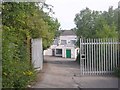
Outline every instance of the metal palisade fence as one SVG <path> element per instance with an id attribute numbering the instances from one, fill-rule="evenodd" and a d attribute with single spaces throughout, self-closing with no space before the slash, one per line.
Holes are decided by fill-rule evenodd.
<path id="1" fill-rule="evenodd" d="M 120 41 L 119 43 L 118 39 L 109 38 L 103 39 L 88 39 L 80 38 L 80 65 L 81 75 L 97 75 L 112 74 L 115 68 L 119 66 L 120 62 L 120 56 L 119 58 L 120 54 L 118 53 L 120 53 L 119 49 Z"/>

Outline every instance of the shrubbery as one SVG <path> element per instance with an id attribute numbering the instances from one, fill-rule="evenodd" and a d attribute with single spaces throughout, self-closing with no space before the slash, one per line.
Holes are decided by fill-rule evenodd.
<path id="1" fill-rule="evenodd" d="M 12 28 L 5 26 L 3 26 L 3 36 L 2 45 L 3 43 L 2 50 L 2 84 L 3 88 L 13 88 L 13 87 L 15 88 L 26 87 L 31 81 L 35 79 L 35 77 L 36 73 L 32 67 L 32 65 L 30 65 L 30 61 L 29 56 L 30 52 L 27 52 L 27 46 L 25 42 L 24 41 L 25 37 L 21 34 L 20 33 L 20 31 L 18 28 L 17 32 L 19 32 L 19 33 L 14 33 L 16 32 L 16 29 L 11 27 Z"/>
<path id="2" fill-rule="evenodd" d="M 2 71 L 3 78 L 2 76 L 3 82 L 2 83 L 3 87 L 8 88 L 17 88 L 26 87 L 29 83 L 30 85 L 30 82 L 34 80 L 36 75 L 36 73 L 32 67 L 31 68 L 28 61 L 27 61 L 11 60 L 13 61 L 9 61 L 3 62 L 6 64 L 3 64 L 3 73 Z"/>
<path id="3" fill-rule="evenodd" d="M 59 25 L 58 21 L 49 16 L 48 14 L 44 12 L 37 6 L 38 4 L 33 2 L 29 3 L 23 2 L 3 2 L 2 5 L 2 23 L 3 27 L 2 34 L 2 84 L 3 88 L 19 88 L 26 87 L 31 81 L 35 79 L 36 73 L 32 67 L 30 60 L 31 60 L 30 44 L 30 39 L 38 38 L 42 38 L 43 42 L 43 48 L 44 48 L 48 47 L 51 43 L 55 35 L 55 34 L 59 27 Z"/>

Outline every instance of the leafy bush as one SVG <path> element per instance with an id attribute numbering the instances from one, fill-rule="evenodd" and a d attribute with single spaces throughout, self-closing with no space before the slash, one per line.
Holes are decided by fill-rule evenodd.
<path id="1" fill-rule="evenodd" d="M 4 65 L 3 66 L 3 71 L 2 75 L 3 83 L 2 81 L 3 88 L 18 88 L 25 87 L 33 80 L 34 80 L 36 75 L 34 70 L 30 67 L 29 62 L 26 62 L 25 60 L 25 62 L 17 60 L 13 61 L 9 61 L 3 62 L 6 64 Z"/>
<path id="2" fill-rule="evenodd" d="M 52 42 L 56 32 L 58 30 L 59 26 L 58 20 L 51 17 L 41 9 L 40 8 L 38 4 L 34 2 L 11 2 L 3 2 L 2 5 L 2 24 L 3 28 L 2 33 L 2 82 L 3 87 L 13 88 L 13 87 L 17 88 L 24 87 L 32 81 L 35 77 L 35 73 L 31 65 L 30 64 L 30 54 L 31 56 L 30 49 L 30 39 L 37 38 L 42 38 L 43 40 L 43 47 L 44 49 L 48 47 Z"/>
<path id="3" fill-rule="evenodd" d="M 17 29 L 10 27 L 12 28 L 5 26 L 3 26 L 3 36 L 2 45 L 3 43 L 2 50 L 2 84 L 3 88 L 17 88 L 26 87 L 31 81 L 35 79 L 35 75 L 36 75 L 34 70 L 30 64 L 30 60 L 28 56 L 29 56 L 30 52 L 27 52 L 27 46 L 25 42 L 24 41 L 25 38 L 24 37 L 22 34 L 18 34 L 20 33 L 19 31 L 18 29 L 17 31 L 18 33 L 16 33 L 16 30 Z"/>

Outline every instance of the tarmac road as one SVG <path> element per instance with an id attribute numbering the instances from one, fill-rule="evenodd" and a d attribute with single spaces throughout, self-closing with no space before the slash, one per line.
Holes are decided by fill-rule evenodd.
<path id="1" fill-rule="evenodd" d="M 46 56 L 44 57 L 44 61 L 45 61 L 43 66 L 43 70 L 39 72 L 37 82 L 31 87 L 34 88 L 118 88 L 118 78 L 109 76 L 110 77 L 102 76 L 80 76 L 80 70 L 79 66 L 75 60 L 76 59 L 67 59 L 59 57 L 57 57 Z"/>

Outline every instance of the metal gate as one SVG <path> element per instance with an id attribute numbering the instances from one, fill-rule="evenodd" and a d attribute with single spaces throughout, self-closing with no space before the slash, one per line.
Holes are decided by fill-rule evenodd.
<path id="1" fill-rule="evenodd" d="M 33 39 L 31 40 L 32 46 L 32 63 L 34 68 L 38 70 L 41 70 L 43 66 L 43 52 L 42 43 L 42 39 Z"/>
<path id="2" fill-rule="evenodd" d="M 86 75 L 84 74 L 93 75 L 99 75 L 108 74 L 112 74 L 116 66 L 117 68 L 120 63 L 120 59 L 119 48 L 120 42 L 118 42 L 118 39 L 85 39 L 81 38 L 80 41 L 80 65 L 81 75 Z"/>

